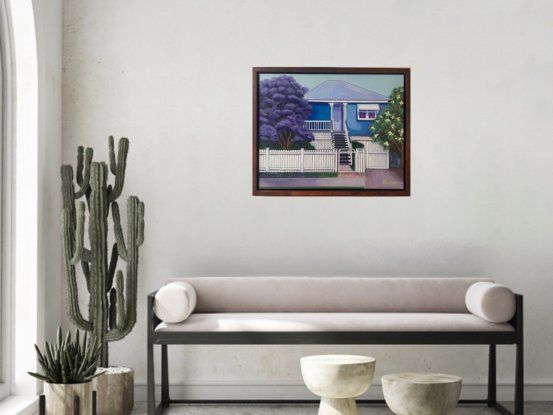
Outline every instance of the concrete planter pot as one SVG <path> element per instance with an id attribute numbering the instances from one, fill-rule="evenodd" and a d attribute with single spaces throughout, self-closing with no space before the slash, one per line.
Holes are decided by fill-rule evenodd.
<path id="1" fill-rule="evenodd" d="M 92 415 L 92 401 L 93 381 L 85 383 L 77 384 L 64 384 L 44 383 L 44 392 L 46 404 L 46 415 L 74 415 L 74 406 L 75 396 L 79 396 L 79 401 L 80 415 Z"/>
<path id="2" fill-rule="evenodd" d="M 127 415 L 132 412 L 134 405 L 134 369 L 129 371 L 121 373 L 107 374 L 102 375 L 92 380 L 93 390 L 97 390 L 97 415 Z"/>

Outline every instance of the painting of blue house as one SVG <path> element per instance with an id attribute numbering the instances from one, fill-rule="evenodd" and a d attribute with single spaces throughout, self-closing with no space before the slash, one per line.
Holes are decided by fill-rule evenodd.
<path id="1" fill-rule="evenodd" d="M 309 91 L 304 97 L 313 108 L 312 115 L 307 119 L 306 124 L 310 129 L 318 133 L 318 138 L 328 136 L 332 131 L 343 133 L 348 132 L 352 139 L 364 139 L 369 140 L 369 129 L 376 117 L 388 104 L 389 98 L 382 95 L 343 81 L 326 81 L 320 85 Z M 328 121 L 323 123 L 318 121 Z"/>
<path id="2" fill-rule="evenodd" d="M 316 149 L 329 149 L 333 148 L 346 149 L 356 142 L 361 143 L 366 147 L 370 147 L 373 153 L 388 153 L 383 147 L 373 142 L 370 136 L 370 128 L 379 113 L 385 109 L 389 101 L 388 97 L 341 80 L 328 80 L 306 93 L 304 97 L 313 108 L 312 115 L 305 121 L 305 126 L 311 130 L 315 139 L 313 144 Z M 341 163 L 349 162 L 349 155 L 344 151 L 341 155 Z M 384 168 L 389 166 L 389 159 L 387 164 L 385 163 L 376 167 Z"/>
<path id="3" fill-rule="evenodd" d="M 404 131 L 404 77 L 395 75 L 370 74 L 362 75 L 324 74 L 296 74 L 269 73 L 260 75 L 259 81 L 258 134 L 257 132 L 259 189 L 368 189 L 404 189 L 403 149 Z"/>

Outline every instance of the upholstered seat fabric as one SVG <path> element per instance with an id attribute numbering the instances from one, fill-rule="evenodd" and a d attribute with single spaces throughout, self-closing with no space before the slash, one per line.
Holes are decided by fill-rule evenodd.
<path id="1" fill-rule="evenodd" d="M 179 281 L 191 284 L 197 295 L 197 302 L 194 313 L 315 313 L 321 312 L 354 313 L 469 313 L 464 299 L 470 286 L 478 282 L 492 280 L 476 278 L 384 278 L 340 277 L 197 277 L 195 278 L 171 279 L 166 283 Z M 164 307 L 171 308 L 170 303 Z"/>
<path id="2" fill-rule="evenodd" d="M 162 322 L 156 328 L 156 332 L 323 332 L 332 331 L 371 332 L 382 331 L 386 332 L 403 331 L 463 331 L 476 332 L 480 331 L 497 332 L 515 331 L 513 327 L 506 323 L 499 324 L 490 322 L 472 314 L 462 313 L 193 313 L 184 322 L 171 324 Z"/>

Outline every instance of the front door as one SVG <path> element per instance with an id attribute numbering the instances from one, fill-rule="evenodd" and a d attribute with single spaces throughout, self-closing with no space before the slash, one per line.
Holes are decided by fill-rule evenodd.
<path id="1" fill-rule="evenodd" d="M 342 105 L 339 103 L 335 103 L 333 107 L 332 108 L 333 130 L 336 131 L 343 131 L 342 124 Z"/>

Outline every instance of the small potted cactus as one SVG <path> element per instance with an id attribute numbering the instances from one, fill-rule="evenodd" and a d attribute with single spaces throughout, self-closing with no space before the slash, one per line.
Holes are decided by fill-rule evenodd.
<path id="1" fill-rule="evenodd" d="M 78 395 L 80 402 L 80 415 L 92 415 L 92 395 L 93 387 L 92 379 L 104 373 L 102 372 L 97 373 L 97 360 L 101 350 L 95 337 L 89 342 L 86 331 L 81 344 L 78 328 L 75 333 L 75 341 L 71 342 L 71 334 L 70 330 L 63 341 L 61 327 L 58 328 L 56 345 L 45 342 L 44 354 L 35 344 L 38 360 L 44 374 L 33 373 L 29 372 L 31 376 L 44 381 L 44 390 L 46 401 L 46 415 L 74 415 L 74 397 Z"/>

